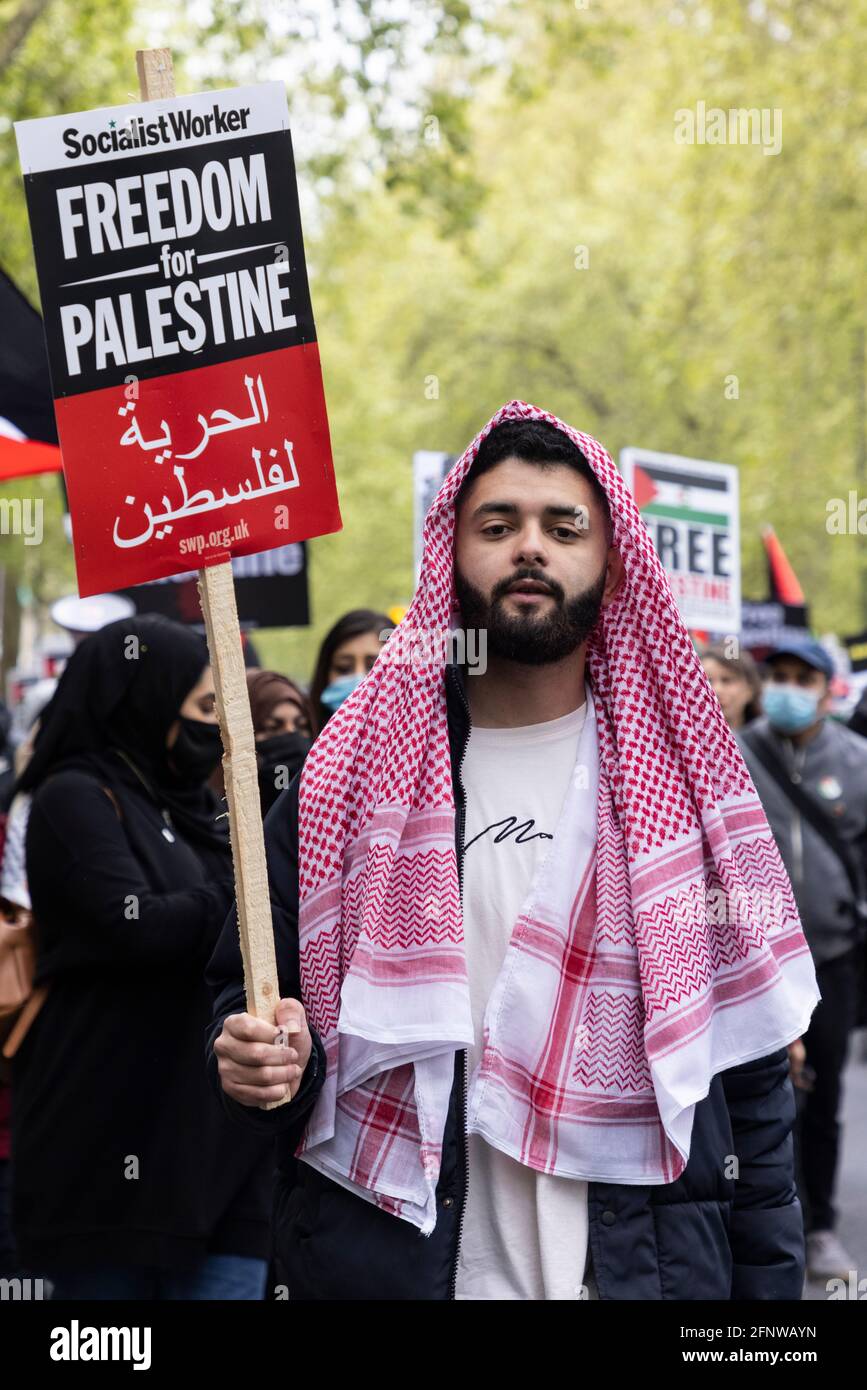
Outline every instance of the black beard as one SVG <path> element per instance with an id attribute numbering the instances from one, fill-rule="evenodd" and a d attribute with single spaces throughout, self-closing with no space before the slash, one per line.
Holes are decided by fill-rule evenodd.
<path id="1" fill-rule="evenodd" d="M 561 586 L 544 574 L 523 569 L 495 586 L 490 599 L 468 582 L 455 563 L 454 574 L 455 591 L 460 606 L 464 629 L 486 630 L 488 652 L 503 659 L 529 665 L 551 664 L 568 656 L 587 639 L 598 621 L 605 586 L 607 565 L 595 583 L 567 602 Z M 543 617 L 533 613 L 512 616 L 504 608 L 502 600 L 508 589 L 521 579 L 533 579 L 548 586 L 554 600 L 553 610 Z"/>

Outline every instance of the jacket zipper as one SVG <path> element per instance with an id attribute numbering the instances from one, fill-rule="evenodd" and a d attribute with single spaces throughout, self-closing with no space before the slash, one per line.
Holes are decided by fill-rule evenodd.
<path id="1" fill-rule="evenodd" d="M 798 882 L 802 884 L 804 880 L 804 862 L 802 817 L 797 808 L 793 808 L 792 837 L 792 842 L 794 865 L 794 876 Z M 805 764 L 807 751 L 806 746 L 800 749 L 793 745 L 789 745 L 791 755 L 789 761 L 789 775 L 792 782 L 798 785 L 802 780 L 803 769 Z"/>
<path id="2" fill-rule="evenodd" d="M 450 1299 L 455 1300 L 459 1257 L 468 1187 L 467 1090 L 467 1073 L 468 1049 L 462 1049 L 459 1068 L 461 1093 L 461 1113 L 462 1117 L 460 1141 L 463 1164 L 463 1181 L 458 1220 L 458 1230 L 450 1284 Z M 461 777 L 461 772 L 468 745 L 471 729 L 470 713 L 467 700 L 459 677 L 455 671 L 454 677 L 467 718 L 467 729 L 458 766 L 458 783 L 461 799 L 459 822 L 459 852 L 457 862 L 460 900 L 462 906 L 462 873 L 465 837 L 466 797 Z"/>

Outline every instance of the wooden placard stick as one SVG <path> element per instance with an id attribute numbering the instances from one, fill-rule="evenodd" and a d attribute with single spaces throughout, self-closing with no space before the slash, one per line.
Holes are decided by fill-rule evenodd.
<path id="1" fill-rule="evenodd" d="M 251 710 L 246 679 L 231 560 L 206 566 L 199 571 L 198 585 L 215 685 L 216 703 L 224 750 L 222 763 L 227 798 L 247 1008 L 252 1015 L 274 1023 L 279 993 Z M 168 48 L 137 51 L 136 58 L 141 97 L 144 101 L 176 96 L 171 52 Z M 269 1109 L 286 1103 L 280 1100 L 263 1107 Z"/>

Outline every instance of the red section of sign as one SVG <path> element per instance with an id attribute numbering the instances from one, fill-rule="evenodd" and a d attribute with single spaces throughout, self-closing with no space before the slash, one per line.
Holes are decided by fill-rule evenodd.
<path id="1" fill-rule="evenodd" d="M 60 450 L 57 446 L 33 440 L 16 440 L 0 433 L 0 481 L 4 480 L 50 472 L 61 472 L 61 459 Z"/>
<path id="2" fill-rule="evenodd" d="M 198 568 L 231 555 L 251 554 L 341 529 L 318 352 L 314 343 L 56 400 L 55 405 L 70 503 L 79 590 L 82 597 Z"/>

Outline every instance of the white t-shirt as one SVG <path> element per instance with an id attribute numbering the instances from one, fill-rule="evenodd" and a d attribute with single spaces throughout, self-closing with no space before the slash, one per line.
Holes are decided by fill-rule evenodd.
<path id="1" fill-rule="evenodd" d="M 587 703 L 557 719 L 518 728 L 472 728 L 461 773 L 466 795 L 465 849 L 463 867 L 463 921 L 475 1044 L 467 1053 L 469 1084 L 480 1060 L 484 1011 L 503 962 L 513 929 L 528 896 L 535 872 L 547 854 L 574 768 L 579 738 L 588 708 Z M 587 1181 L 540 1173 L 490 1145 L 481 1135 L 468 1135 L 468 1185 L 457 1273 L 457 1299 L 579 1299 L 588 1252 Z"/>

